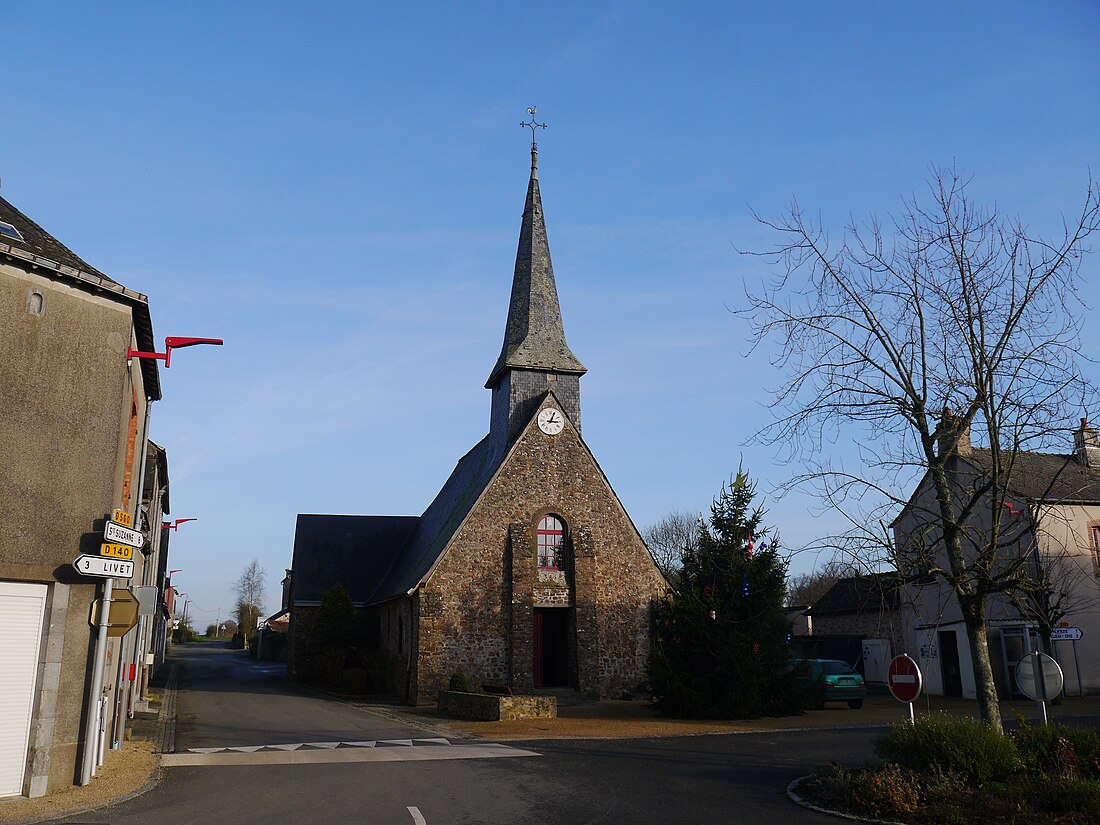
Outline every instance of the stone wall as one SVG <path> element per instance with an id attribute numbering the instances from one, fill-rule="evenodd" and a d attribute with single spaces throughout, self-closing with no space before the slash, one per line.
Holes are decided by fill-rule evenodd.
<path id="1" fill-rule="evenodd" d="M 553 718 L 557 716 L 556 698 L 551 696 L 511 696 L 450 691 L 440 691 L 438 701 L 438 708 L 441 713 L 453 718 L 478 721 L 495 721 L 540 718 Z"/>
<path id="2" fill-rule="evenodd" d="M 644 683 L 649 646 L 650 604 L 668 588 L 636 530 L 576 429 L 569 424 L 556 436 L 547 436 L 534 424 L 537 409 L 505 461 L 451 541 L 420 593 L 420 645 L 415 699 L 437 695 L 454 671 L 463 670 L 471 684 L 500 683 L 524 690 L 533 686 L 533 608 L 549 597 L 549 582 L 539 582 L 535 536 L 537 522 L 549 512 L 560 516 L 571 534 L 576 688 L 590 695 L 613 696 Z M 549 396 L 539 408 L 559 407 Z"/>

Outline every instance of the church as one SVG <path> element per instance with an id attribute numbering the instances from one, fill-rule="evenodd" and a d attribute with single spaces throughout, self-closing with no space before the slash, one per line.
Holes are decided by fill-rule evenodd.
<path id="1" fill-rule="evenodd" d="M 348 591 L 359 618 L 356 625 L 369 656 L 369 690 L 396 694 L 411 703 L 430 703 L 456 672 L 463 672 L 472 688 L 489 685 L 523 691 L 545 688 L 571 688 L 593 697 L 616 697 L 645 683 L 651 628 L 651 604 L 669 590 L 640 535 L 582 437 L 580 380 L 587 370 L 567 345 L 552 266 L 539 185 L 535 140 L 502 349 L 484 385 L 491 391 L 489 432 L 459 462 L 435 498 L 420 517 L 299 514 L 297 518 L 290 588 L 289 667 L 292 676 L 302 676 L 315 614 L 326 592 L 339 583 Z"/>

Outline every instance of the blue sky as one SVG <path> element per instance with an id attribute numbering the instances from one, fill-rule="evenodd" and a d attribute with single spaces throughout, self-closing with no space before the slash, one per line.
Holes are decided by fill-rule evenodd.
<path id="1" fill-rule="evenodd" d="M 902 198 L 922 189 L 931 164 L 956 164 L 974 177 L 970 193 L 1045 230 L 1076 208 L 1100 156 L 1100 7 L 1093 3 L 701 3 L 407 4 L 266 2 L 225 4 L 20 4 L 6 8 L 0 170 L 3 195 L 96 267 L 150 297 L 156 334 L 223 337 L 227 346 L 181 351 L 162 377 L 165 399 L 154 408 L 153 437 L 169 450 L 173 517 L 199 516 L 173 536 L 173 566 L 203 625 L 232 606 L 231 584 L 253 557 L 269 571 L 269 608 L 277 608 L 277 582 L 290 562 L 296 513 L 419 514 L 459 459 L 488 429 L 489 393 L 482 387 L 500 349 L 528 168 L 528 133 L 518 127 L 528 105 L 551 127 L 540 135 L 540 178 L 568 343 L 590 370 L 582 382 L 584 436 L 640 528 L 673 509 L 703 510 L 742 458 L 764 491 L 796 472 L 775 450 L 745 442 L 770 416 L 768 389 L 778 381 L 763 352 L 747 357 L 746 323 L 728 312 L 765 264 L 736 253 L 770 243 L 750 212 L 775 215 L 795 196 L 838 231 L 850 215 L 897 212 Z M 767 502 L 789 548 L 838 527 L 806 498 Z M 1086 264 L 1086 283 L 1095 291 L 1099 257 Z M 801 555 L 792 570 L 812 567 L 813 556 Z"/>

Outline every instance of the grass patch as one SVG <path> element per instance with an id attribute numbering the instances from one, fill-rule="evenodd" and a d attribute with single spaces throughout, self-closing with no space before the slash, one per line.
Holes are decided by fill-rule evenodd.
<path id="1" fill-rule="evenodd" d="M 931 716 L 916 723 L 899 725 L 874 743 L 876 752 L 885 762 L 861 768 L 848 768 L 831 763 L 799 786 L 800 795 L 824 807 L 860 815 L 913 823 L 945 825 L 983 825 L 1043 822 L 1047 825 L 1094 825 L 1100 821 L 1100 732 L 1061 725 L 1034 728 L 1022 721 L 1013 735 L 1002 735 L 978 721 Z"/>

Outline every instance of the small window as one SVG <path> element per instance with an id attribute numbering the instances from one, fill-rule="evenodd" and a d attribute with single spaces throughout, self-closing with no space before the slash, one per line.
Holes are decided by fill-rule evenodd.
<path id="1" fill-rule="evenodd" d="M 546 515 L 540 521 L 537 529 L 538 565 L 540 569 L 557 570 L 563 568 L 564 525 L 556 516 Z"/>
<path id="2" fill-rule="evenodd" d="M 0 220 L 0 235 L 21 241 L 25 241 L 20 232 L 11 224 Z"/>

